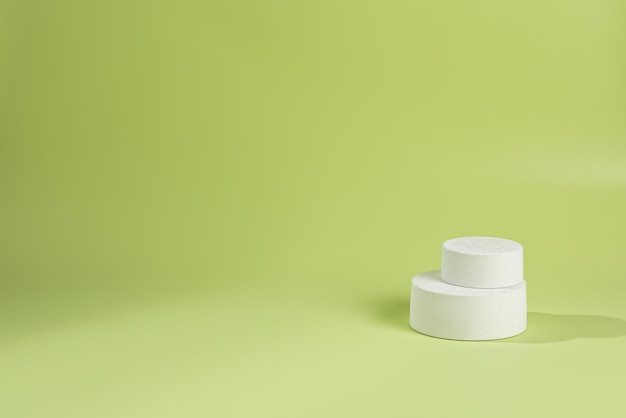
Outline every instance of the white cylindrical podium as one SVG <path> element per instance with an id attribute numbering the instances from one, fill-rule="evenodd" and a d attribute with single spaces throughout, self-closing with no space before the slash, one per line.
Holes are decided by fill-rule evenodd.
<path id="1" fill-rule="evenodd" d="M 480 289 L 455 286 L 441 280 L 440 271 L 434 271 L 416 276 L 412 281 L 410 312 L 410 324 L 413 329 L 423 334 L 440 338 L 459 340 L 490 340 L 510 337 L 521 333 L 526 329 L 527 321 L 526 294 L 526 282 L 524 281 L 514 286 L 496 289 Z"/>
<path id="2" fill-rule="evenodd" d="M 488 237 L 465 237 L 448 240 L 442 244 L 442 264 L 441 269 L 443 281 L 459 286 L 479 288 L 496 288 L 516 285 L 523 280 L 523 247 L 518 243 L 507 239 Z"/>
<path id="3" fill-rule="evenodd" d="M 522 246 L 516 242 L 500 238 L 484 237 L 465 237 L 445 241 L 442 247 L 442 270 L 433 271 L 416 276 L 412 281 L 410 308 L 410 325 L 414 330 L 427 335 L 446 339 L 465 340 L 490 340 L 510 337 L 520 334 L 526 329 L 527 321 L 526 283 L 523 277 L 523 259 Z"/>

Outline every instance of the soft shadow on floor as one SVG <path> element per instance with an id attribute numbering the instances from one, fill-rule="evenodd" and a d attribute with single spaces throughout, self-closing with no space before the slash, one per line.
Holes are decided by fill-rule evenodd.
<path id="1" fill-rule="evenodd" d="M 375 318 L 381 323 L 387 326 L 401 331 L 414 332 L 410 327 L 409 320 L 409 300 L 405 297 L 399 298 L 391 298 L 376 300 L 371 303 L 370 308 Z"/>
<path id="2" fill-rule="evenodd" d="M 579 338 L 595 339 L 602 338 L 612 338 L 626 336 L 626 321 L 613 317 L 593 315 L 553 314 L 538 312 L 528 312 L 528 326 L 525 332 L 517 336 L 507 339 L 492 341 L 499 343 L 553 343 L 567 341 Z"/>
<path id="3" fill-rule="evenodd" d="M 521 344 L 554 343 L 572 340 L 577 338 L 585 339 L 613 338 L 626 336 L 626 321 L 619 318 L 595 315 L 557 314 L 538 312 L 528 312 L 528 326 L 525 332 L 517 336 L 505 339 L 489 341 L 493 343 L 516 343 Z M 371 312 L 380 323 L 400 331 L 413 332 L 409 324 L 409 301 L 405 298 L 394 298 L 374 300 L 370 305 Z"/>

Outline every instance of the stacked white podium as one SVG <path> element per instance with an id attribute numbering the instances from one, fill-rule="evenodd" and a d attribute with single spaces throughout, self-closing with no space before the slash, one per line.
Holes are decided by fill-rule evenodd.
<path id="1" fill-rule="evenodd" d="M 526 284 L 523 274 L 523 247 L 518 243 L 507 239 L 488 237 L 463 237 L 449 240 L 443 243 L 441 269 L 419 275 L 412 279 L 412 288 L 410 306 L 410 324 L 413 329 L 423 334 L 440 338 L 459 340 L 490 340 L 510 337 L 521 333 L 526 329 L 527 319 Z"/>

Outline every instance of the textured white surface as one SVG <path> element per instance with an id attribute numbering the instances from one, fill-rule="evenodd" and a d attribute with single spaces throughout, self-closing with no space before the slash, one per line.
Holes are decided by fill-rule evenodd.
<path id="1" fill-rule="evenodd" d="M 466 288 L 452 285 L 443 281 L 439 270 L 419 275 L 413 278 L 410 307 L 410 326 L 420 333 L 440 338 L 460 340 L 490 340 L 510 337 L 521 333 L 527 328 L 526 281 L 510 287 L 491 289 Z"/>
<path id="2" fill-rule="evenodd" d="M 441 273 L 443 281 L 459 286 L 478 288 L 501 288 L 515 285 L 523 281 L 523 247 L 518 243 L 507 239 L 488 237 L 463 237 L 445 241 L 442 246 L 442 262 Z"/>

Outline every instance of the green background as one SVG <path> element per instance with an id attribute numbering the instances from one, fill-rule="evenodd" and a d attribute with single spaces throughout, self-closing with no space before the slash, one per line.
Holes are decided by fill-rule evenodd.
<path id="1" fill-rule="evenodd" d="M 569 416 L 621 416 L 626 362 L 626 280 L 624 266 L 626 243 L 626 5 L 620 1 L 293 1 L 0 1 L 0 417 L 262 417 Z M 426 337 L 408 328 L 409 279 L 418 273 L 439 268 L 441 241 L 464 235 L 501 236 L 524 244 L 529 303 L 529 330 L 520 336 L 497 342 L 455 342 Z"/>

